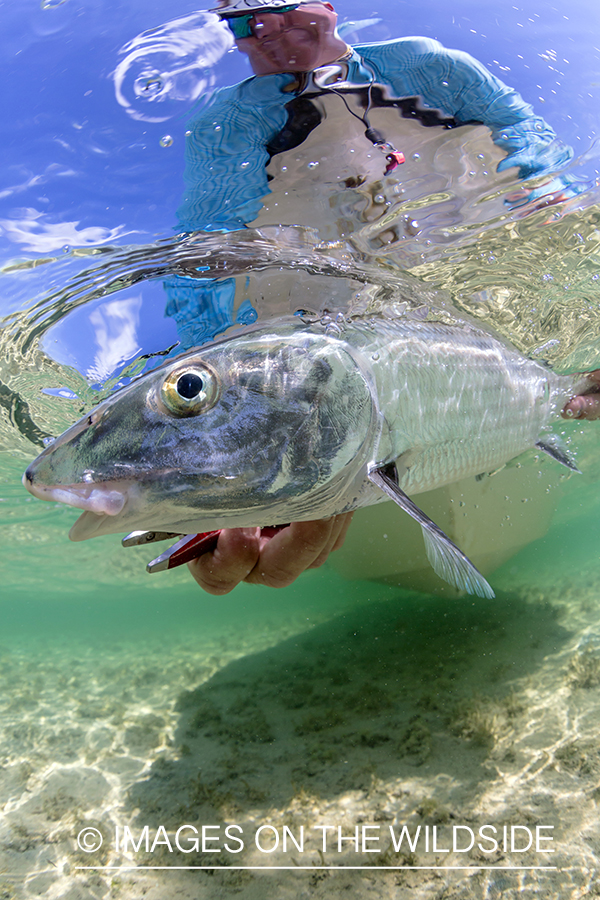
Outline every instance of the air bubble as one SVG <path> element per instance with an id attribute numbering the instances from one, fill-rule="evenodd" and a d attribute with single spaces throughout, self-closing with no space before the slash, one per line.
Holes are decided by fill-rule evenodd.
<path id="1" fill-rule="evenodd" d="M 311 169 L 316 168 L 319 164 L 319 162 L 317 161 L 312 161 L 308 163 L 308 168 Z"/>
<path id="2" fill-rule="evenodd" d="M 159 143 L 161 147 L 166 148 L 172 146 L 174 142 L 172 136 L 167 134 L 160 138 Z"/>

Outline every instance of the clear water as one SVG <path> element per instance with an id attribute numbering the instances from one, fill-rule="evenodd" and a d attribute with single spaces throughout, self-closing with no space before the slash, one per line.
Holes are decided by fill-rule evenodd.
<path id="1" fill-rule="evenodd" d="M 508 216 L 502 198 L 517 186 L 513 174 L 493 174 L 500 155 L 482 132 L 423 139 L 403 169 L 423 185 L 398 213 L 421 221 L 392 252 L 382 240 L 378 217 L 355 216 L 355 258 L 315 243 L 333 238 L 295 199 L 258 234 L 216 236 L 191 246 L 174 239 L 183 183 L 185 132 L 190 109 L 201 109 L 211 91 L 249 76 L 247 61 L 231 47 L 227 34 L 189 5 L 63 1 L 0 6 L 4 72 L 0 201 L 0 507 L 4 548 L 0 598 L 0 895 L 7 898 L 194 897 L 331 896 L 415 898 L 580 897 L 597 894 L 600 646 L 600 574 L 596 536 L 600 491 L 596 425 L 564 425 L 584 475 L 563 480 L 551 463 L 528 459 L 532 473 L 552 482 L 553 521 L 548 531 L 493 572 L 496 601 L 434 596 L 359 577 L 345 578 L 332 566 L 307 573 L 287 590 L 274 591 L 243 585 L 219 600 L 202 594 L 185 571 L 147 576 L 148 549 L 123 551 L 114 536 L 74 545 L 66 537 L 76 512 L 32 499 L 20 486 L 21 473 L 47 435 L 55 435 L 179 339 L 173 320 L 165 317 L 164 278 L 199 259 L 243 283 L 260 316 L 364 301 L 385 302 L 386 292 L 472 314 L 520 347 L 564 372 L 600 366 L 597 203 L 600 67 L 598 4 L 481 3 L 389 0 L 375 7 L 353 0 L 338 9 L 349 42 L 385 41 L 404 34 L 424 35 L 469 52 L 522 94 L 576 152 L 571 171 L 589 180 L 590 189 L 571 203 Z M 148 853 L 114 847 L 115 827 L 174 831 L 187 824 L 242 827 L 247 846 L 237 855 L 214 843 L 196 853 L 170 852 L 164 841 Z M 555 853 L 448 849 L 453 825 L 552 829 Z M 261 853 L 252 836 L 262 824 L 311 834 L 303 851 Z M 337 829 L 322 854 L 319 825 L 341 826 L 346 837 L 365 824 L 381 841 L 337 853 Z M 438 828 L 437 847 L 395 850 L 388 828 Z M 326 160 L 301 154 L 295 185 L 319 184 Z M 77 849 L 76 837 L 87 826 L 101 830 L 105 846 L 93 854 Z M 514 498 L 506 530 L 525 520 L 527 492 Z M 308 866 L 295 872 L 234 868 L 271 865 Z M 463 190 L 455 161 L 476 173 Z M 341 864 L 367 867 L 337 872 L 314 867 Z"/>

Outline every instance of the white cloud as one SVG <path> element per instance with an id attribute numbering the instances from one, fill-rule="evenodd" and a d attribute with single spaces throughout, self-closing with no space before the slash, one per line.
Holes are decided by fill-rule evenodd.
<path id="1" fill-rule="evenodd" d="M 85 375 L 92 381 L 103 381 L 111 375 L 119 365 L 133 358 L 141 350 L 137 337 L 137 330 L 142 299 L 140 295 L 132 298 L 111 301 L 104 304 L 90 314 L 89 319 L 95 331 L 95 338 L 98 349 L 93 362 Z"/>
<path id="2" fill-rule="evenodd" d="M 79 221 L 53 223 L 47 220 L 45 214 L 34 209 L 20 210 L 21 217 L 0 220 L 0 230 L 10 241 L 22 245 L 23 249 L 35 252 L 45 253 L 66 247 L 94 246 L 113 241 L 121 235 L 130 233 L 121 225 L 111 229 L 98 226 L 79 227 Z"/>
<path id="3" fill-rule="evenodd" d="M 53 178 L 60 177 L 68 177 L 76 175 L 75 170 L 53 163 L 46 167 L 45 171 L 34 175 L 32 174 L 21 183 L 12 185 L 0 190 L 0 199 L 25 191 L 29 189 L 46 183 Z"/>

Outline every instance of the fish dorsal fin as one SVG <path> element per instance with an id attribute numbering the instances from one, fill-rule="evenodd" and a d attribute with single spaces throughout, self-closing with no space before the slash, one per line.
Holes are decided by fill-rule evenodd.
<path id="1" fill-rule="evenodd" d="M 387 465 L 371 469 L 368 474 L 369 480 L 384 492 L 398 505 L 421 525 L 427 556 L 434 570 L 438 576 L 458 589 L 489 599 L 496 595 L 489 584 L 468 558 L 450 539 L 399 487 L 396 465 L 392 463 Z"/>
<path id="2" fill-rule="evenodd" d="M 557 435 L 551 434 L 546 437 L 536 442 L 535 446 L 547 454 L 552 458 L 576 473 L 581 474 L 581 470 L 578 467 L 572 454 Z"/>

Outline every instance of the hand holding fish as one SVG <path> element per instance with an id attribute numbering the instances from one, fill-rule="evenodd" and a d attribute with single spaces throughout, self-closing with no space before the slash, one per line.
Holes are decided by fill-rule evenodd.
<path id="1" fill-rule="evenodd" d="M 191 574 L 199 585 L 207 592 L 216 595 L 222 595 L 228 593 L 241 582 L 285 588 L 307 569 L 319 567 L 324 563 L 331 552 L 341 547 L 352 518 L 352 512 L 322 520 L 293 523 L 280 530 L 253 528 L 233 528 L 221 530 L 217 546 L 214 551 L 206 553 L 188 564 Z"/>
<path id="2" fill-rule="evenodd" d="M 592 384 L 589 391 L 583 394 L 579 394 L 570 399 L 563 409 L 562 414 L 562 418 L 571 418 L 593 420 L 600 419 L 600 369 L 591 372 L 586 375 L 587 378 Z"/>

